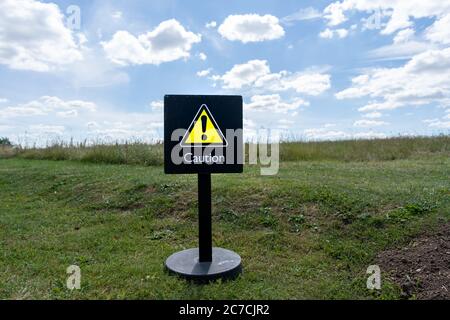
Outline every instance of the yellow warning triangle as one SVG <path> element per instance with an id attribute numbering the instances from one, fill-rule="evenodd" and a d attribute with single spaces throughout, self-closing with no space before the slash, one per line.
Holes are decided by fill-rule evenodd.
<path id="1" fill-rule="evenodd" d="M 192 147 L 190 146 L 199 147 L 209 146 L 222 147 L 226 147 L 228 143 L 227 142 L 222 132 L 216 122 L 214 118 L 206 105 L 202 105 L 200 109 L 194 119 L 190 127 L 187 131 L 181 143 L 181 147 Z"/>

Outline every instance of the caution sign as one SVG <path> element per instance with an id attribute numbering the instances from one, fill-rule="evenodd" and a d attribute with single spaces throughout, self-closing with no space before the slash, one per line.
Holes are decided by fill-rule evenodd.
<path id="1" fill-rule="evenodd" d="M 198 174 L 198 195 L 199 237 L 198 248 L 184 250 L 173 254 L 165 261 L 165 268 L 171 274 L 195 281 L 206 282 L 213 281 L 217 279 L 234 279 L 242 272 L 241 256 L 229 250 L 213 247 L 212 238 L 212 208 L 211 189 L 212 181 L 211 177 L 213 173 L 242 173 L 244 158 L 243 127 L 243 100 L 241 96 L 182 95 L 166 95 L 164 99 L 164 169 L 166 174 Z"/>
<path id="2" fill-rule="evenodd" d="M 243 169 L 243 101 L 241 96 L 181 95 L 166 95 L 164 101 L 164 156 L 165 172 L 169 174 L 200 173 L 241 173 Z"/>
<path id="3" fill-rule="evenodd" d="M 227 147 L 228 143 L 225 137 L 217 123 L 206 105 L 202 105 L 189 128 L 186 133 L 181 142 L 181 147 L 201 147 L 208 146 L 223 147 Z"/>

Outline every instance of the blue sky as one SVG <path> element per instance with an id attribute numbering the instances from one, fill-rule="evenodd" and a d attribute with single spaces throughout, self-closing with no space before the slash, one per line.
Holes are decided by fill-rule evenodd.
<path id="1" fill-rule="evenodd" d="M 204 94 L 242 94 L 245 102 L 245 130 L 249 137 L 262 128 L 270 128 L 288 136 L 306 139 L 334 139 L 380 137 L 402 134 L 428 134 L 448 133 L 450 128 L 450 5 L 442 1 L 397 1 L 375 0 L 312 1 L 107 1 L 59 1 L 5 0 L 0 3 L 0 136 L 9 136 L 15 142 L 25 144 L 44 144 L 55 140 L 84 139 L 107 141 L 134 139 L 149 141 L 160 138 L 162 133 L 162 98 L 169 93 Z"/>

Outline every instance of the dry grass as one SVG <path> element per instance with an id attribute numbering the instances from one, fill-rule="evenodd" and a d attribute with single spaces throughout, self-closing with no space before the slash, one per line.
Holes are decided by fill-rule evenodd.
<path id="1" fill-rule="evenodd" d="M 51 160 L 58 161 L 63 160 L 78 161 L 96 163 L 144 165 L 148 166 L 157 165 L 162 165 L 163 161 L 163 149 L 161 144 L 155 144 L 151 145 L 137 142 L 132 143 L 116 144 L 97 144 L 92 146 L 88 146 L 84 144 L 77 145 L 60 143 L 54 144 L 45 148 L 22 148 L 20 147 L 15 149 L 15 156 L 19 158 L 38 160 Z"/>
<path id="2" fill-rule="evenodd" d="M 16 151 L 13 147 L 9 146 L 6 146 L 0 145 L 0 159 L 3 158 L 10 158 L 15 156 L 16 155 Z"/>
<path id="3" fill-rule="evenodd" d="M 280 146 L 280 153 L 281 161 L 384 161 L 424 157 L 433 154 L 441 154 L 445 156 L 450 156 L 450 135 L 445 135 L 430 137 L 398 137 L 385 139 L 308 142 L 296 141 L 283 141 Z M 45 148 L 1 147 L 0 152 L 0 157 L 11 157 L 15 156 L 19 158 L 42 160 L 67 160 L 97 163 L 141 165 L 150 166 L 163 165 L 163 144 L 148 144 L 137 142 L 118 144 L 106 144 L 100 143 L 90 146 L 83 144 L 63 143 L 59 142 L 50 145 Z"/>
<path id="4" fill-rule="evenodd" d="M 305 142 L 283 142 L 280 149 L 281 161 L 324 160 L 353 161 L 384 161 L 402 159 L 425 156 L 432 154 L 437 154 L 450 155 L 450 136 L 447 135 L 428 137 L 398 137 L 386 139 L 353 140 L 341 141 Z"/>

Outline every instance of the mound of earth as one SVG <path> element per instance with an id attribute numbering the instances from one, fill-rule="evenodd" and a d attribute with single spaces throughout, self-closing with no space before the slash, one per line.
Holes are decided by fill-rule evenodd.
<path id="1" fill-rule="evenodd" d="M 424 235 L 417 238 L 404 248 L 385 251 L 378 256 L 378 262 L 383 273 L 388 275 L 389 279 L 401 287 L 403 298 L 409 298 L 414 297 L 425 300 L 434 299 L 450 299 L 450 224 L 446 224 L 437 231 L 432 234 Z"/>

